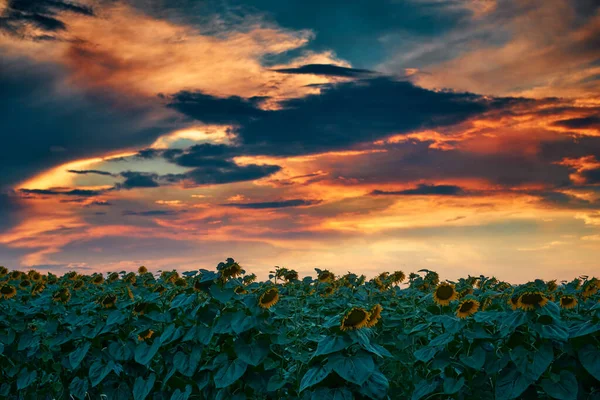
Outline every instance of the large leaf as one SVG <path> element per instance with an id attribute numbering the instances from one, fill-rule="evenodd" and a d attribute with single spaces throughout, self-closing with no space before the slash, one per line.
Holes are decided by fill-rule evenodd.
<path id="1" fill-rule="evenodd" d="M 238 357 L 249 365 L 256 366 L 263 362 L 267 356 L 269 352 L 269 347 L 268 343 L 262 340 L 250 343 L 247 343 L 241 340 L 237 340 L 234 344 L 234 349 Z"/>
<path id="2" fill-rule="evenodd" d="M 346 348 L 352 344 L 352 342 L 347 336 L 337 335 L 332 336 L 326 336 L 321 340 L 319 342 L 314 356 L 324 355 L 332 353 L 337 352 Z"/>
<path id="3" fill-rule="evenodd" d="M 458 393 L 463 386 L 464 385 L 465 381 L 464 377 L 460 377 L 459 379 L 455 379 L 450 377 L 445 377 L 443 385 L 443 389 L 445 394 L 453 394 Z"/>
<path id="4" fill-rule="evenodd" d="M 70 366 L 71 366 L 71 369 L 76 369 L 84 358 L 88 351 L 92 343 L 88 342 L 83 343 L 85 344 L 79 346 L 77 349 L 70 353 L 68 357 Z"/>
<path id="5" fill-rule="evenodd" d="M 518 370 L 524 375 L 531 378 L 532 381 L 536 382 L 546 370 L 553 360 L 554 356 L 552 344 L 545 342 L 539 347 L 537 351 L 529 351 L 522 346 L 518 346 L 510 352 L 511 359 L 515 364 Z"/>
<path id="6" fill-rule="evenodd" d="M 145 380 L 140 376 L 137 377 L 134 383 L 133 392 L 133 396 L 134 400 L 144 400 L 149 395 L 153 388 L 156 380 L 156 375 L 153 373 Z"/>
<path id="7" fill-rule="evenodd" d="M 236 359 L 231 362 L 224 365 L 215 373 L 214 380 L 216 388 L 224 388 L 229 386 L 242 377 L 246 370 L 248 364 L 244 361 L 240 359 Z"/>
<path id="8" fill-rule="evenodd" d="M 410 400 L 418 400 L 428 395 L 434 391 L 438 387 L 438 383 L 434 381 L 421 380 L 416 384 Z"/>
<path id="9" fill-rule="evenodd" d="M 173 393 L 170 399 L 171 400 L 187 400 L 190 396 L 192 392 L 192 386 L 190 385 L 186 385 L 185 389 L 186 390 L 182 392 L 180 389 L 176 389 Z"/>
<path id="10" fill-rule="evenodd" d="M 383 399 L 387 394 L 389 387 L 389 383 L 387 378 L 382 373 L 378 371 L 374 371 L 370 376 L 368 380 L 360 387 L 360 392 L 370 398 L 375 399 Z"/>
<path id="11" fill-rule="evenodd" d="M 127 342 L 115 341 L 110 343 L 108 347 L 109 353 L 115 360 L 120 361 L 126 361 L 132 358 L 134 353 Z"/>
<path id="12" fill-rule="evenodd" d="M 600 331 L 600 323 L 595 323 L 589 320 L 582 322 L 576 322 L 571 325 L 568 330 L 569 332 L 569 337 L 571 338 L 583 336 Z"/>
<path id="13" fill-rule="evenodd" d="M 346 388 L 319 388 L 312 393 L 310 400 L 353 400 L 354 397 L 351 391 Z"/>
<path id="14" fill-rule="evenodd" d="M 69 386 L 69 391 L 71 395 L 78 399 L 84 399 L 86 395 L 87 391 L 89 387 L 89 383 L 87 378 L 83 378 L 75 377 L 71 382 Z"/>
<path id="15" fill-rule="evenodd" d="M 578 384 L 577 379 L 574 374 L 563 369 L 555 379 L 542 379 L 541 385 L 544 390 L 550 397 L 561 400 L 577 400 Z"/>
<path id="16" fill-rule="evenodd" d="M 435 347 L 431 347 L 427 346 L 417 350 L 414 353 L 415 358 L 420 361 L 427 362 L 431 360 L 439 350 L 441 348 Z"/>
<path id="17" fill-rule="evenodd" d="M 37 371 L 35 370 L 31 370 L 31 371 L 26 368 L 23 368 L 19 374 L 17 378 L 17 390 L 21 390 L 26 388 L 28 387 L 36 380 L 37 376 Z"/>
<path id="18" fill-rule="evenodd" d="M 105 377 L 110 373 L 113 368 L 114 363 L 112 361 L 105 365 L 101 360 L 96 360 L 90 367 L 88 377 L 89 377 L 92 387 L 96 386 L 103 381 Z"/>
<path id="19" fill-rule="evenodd" d="M 596 347 L 591 344 L 587 344 L 581 348 L 578 352 L 578 357 L 580 361 L 583 366 L 596 380 L 600 381 L 600 350 Z"/>
<path id="20" fill-rule="evenodd" d="M 303 377 L 300 384 L 300 392 L 320 382 L 324 379 L 330 374 L 331 370 L 328 364 L 324 365 L 318 365 L 314 366 L 307 371 Z"/>
<path id="21" fill-rule="evenodd" d="M 443 346 L 451 342 L 454 338 L 454 334 L 448 333 L 444 333 L 440 335 L 439 335 L 430 341 L 429 344 L 431 346 Z"/>
<path id="22" fill-rule="evenodd" d="M 475 347 L 475 348 L 470 356 L 464 356 L 464 355 L 460 357 L 461 362 L 467 366 L 476 370 L 480 370 L 483 366 L 485 362 L 486 354 L 485 350 L 479 346 Z"/>
<path id="23" fill-rule="evenodd" d="M 150 346 L 143 342 L 138 345 L 135 351 L 134 360 L 140 364 L 147 366 L 151 359 L 155 356 L 161 345 L 161 340 L 155 340 L 153 344 Z"/>
<path id="24" fill-rule="evenodd" d="M 496 387 L 495 391 L 496 395 L 496 400 L 510 400 L 519 397 L 530 385 L 537 380 L 523 374 L 518 370 L 514 368 L 509 369 L 504 369 L 500 374 L 496 382 Z"/>
<path id="25" fill-rule="evenodd" d="M 360 352 L 353 356 L 347 357 L 337 352 L 328 359 L 328 363 L 333 370 L 345 380 L 356 384 L 361 385 L 365 382 L 374 371 L 375 367 L 372 357 L 369 354 Z"/>

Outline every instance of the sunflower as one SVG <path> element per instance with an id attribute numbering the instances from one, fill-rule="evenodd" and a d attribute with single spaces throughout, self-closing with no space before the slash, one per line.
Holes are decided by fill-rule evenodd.
<path id="1" fill-rule="evenodd" d="M 32 281 L 37 282 L 41 280 L 42 280 L 42 273 L 41 275 L 38 271 L 32 270 L 30 270 L 27 275 L 28 275 L 28 278 Z"/>
<path id="2" fill-rule="evenodd" d="M 45 288 L 45 284 L 42 282 L 37 282 L 32 288 L 31 294 L 34 295 L 36 295 L 42 292 Z"/>
<path id="3" fill-rule="evenodd" d="M 255 274 L 251 274 L 251 275 L 244 276 L 243 279 L 244 284 L 248 285 L 252 283 L 256 280 L 257 276 Z"/>
<path id="4" fill-rule="evenodd" d="M 162 294 L 166 289 L 165 287 L 161 285 L 157 285 L 154 290 L 154 292 L 159 292 L 157 293 Z"/>
<path id="5" fill-rule="evenodd" d="M 124 276 L 123 280 L 128 283 L 135 284 L 136 281 L 136 277 L 135 273 L 131 272 Z"/>
<path id="6" fill-rule="evenodd" d="M 574 296 L 569 295 L 565 295 L 560 298 L 560 304 L 561 308 L 567 309 L 571 309 L 577 306 L 578 301 L 577 300 Z"/>
<path id="7" fill-rule="evenodd" d="M 463 289 L 458 292 L 458 298 L 463 298 L 469 295 L 473 294 L 474 290 L 472 289 L 474 288 L 468 287 L 464 289 Z"/>
<path id="8" fill-rule="evenodd" d="M 63 303 L 63 304 L 68 302 L 71 298 L 71 294 L 68 288 L 62 288 L 54 292 L 54 293 L 52 297 L 54 301 Z"/>
<path id="9" fill-rule="evenodd" d="M 21 278 L 21 271 L 16 270 L 12 270 L 9 276 L 10 281 L 11 280 L 17 280 Z"/>
<path id="10" fill-rule="evenodd" d="M 321 282 L 332 282 L 335 278 L 334 274 L 327 270 L 323 271 L 321 271 L 318 275 L 318 280 Z"/>
<path id="11" fill-rule="evenodd" d="M 117 300 L 117 296 L 112 294 L 108 294 L 102 299 L 101 304 L 104 308 L 111 308 L 115 306 Z"/>
<path id="12" fill-rule="evenodd" d="M 364 308 L 354 307 L 343 316 L 341 321 L 340 328 L 343 331 L 356 329 L 360 329 L 367 326 L 370 316 L 369 312 L 367 312 Z"/>
<path id="13" fill-rule="evenodd" d="M 581 295 L 585 298 L 587 298 L 595 294 L 599 289 L 599 283 L 597 279 L 593 278 L 587 282 L 583 285 Z"/>
<path id="14" fill-rule="evenodd" d="M 119 274 L 115 272 L 113 272 L 109 274 L 107 279 L 108 279 L 109 282 L 112 283 L 118 280 L 119 278 Z"/>
<path id="15" fill-rule="evenodd" d="M 433 294 L 434 301 L 438 304 L 444 306 L 449 305 L 451 301 L 457 299 L 458 295 L 455 289 L 455 285 L 445 282 L 441 282 L 436 288 Z"/>
<path id="16" fill-rule="evenodd" d="M 234 263 L 228 266 L 227 266 L 221 270 L 222 277 L 226 279 L 230 278 L 234 278 L 241 275 L 242 274 L 242 270 L 241 266 L 237 263 L 234 262 Z"/>
<path id="17" fill-rule="evenodd" d="M 279 296 L 278 289 L 276 288 L 271 288 L 269 289 L 268 289 L 260 296 L 259 301 L 259 306 L 263 308 L 268 309 L 279 301 Z"/>
<path id="18" fill-rule="evenodd" d="M 140 274 L 140 275 L 148 273 L 148 269 L 144 266 L 140 266 L 138 269 L 138 274 Z"/>
<path id="19" fill-rule="evenodd" d="M 201 282 L 199 280 L 195 280 L 193 286 L 193 290 L 198 292 L 203 290 L 203 286 Z M 237 288 L 236 289 L 237 291 Z"/>
<path id="20" fill-rule="evenodd" d="M 546 283 L 547 289 L 549 292 L 553 292 L 558 289 L 557 281 L 556 279 L 549 281 Z"/>
<path id="21" fill-rule="evenodd" d="M 92 283 L 95 285 L 101 285 L 103 282 L 104 284 L 104 277 L 100 274 L 96 274 L 92 279 Z"/>
<path id="22" fill-rule="evenodd" d="M 290 270 L 284 274 L 284 279 L 289 282 L 289 281 L 298 280 L 299 276 L 297 272 L 293 270 Z"/>
<path id="23" fill-rule="evenodd" d="M 135 305 L 133 309 L 133 313 L 137 315 L 143 315 L 146 310 L 147 310 L 148 304 L 149 303 L 144 302 L 140 302 Z"/>
<path id="24" fill-rule="evenodd" d="M 33 332 L 37 331 L 37 325 L 36 325 L 32 323 L 28 325 L 28 328 Z"/>
<path id="25" fill-rule="evenodd" d="M 56 275 L 49 273 L 46 281 L 48 285 L 49 284 L 56 284 L 58 281 L 58 277 Z"/>
<path id="26" fill-rule="evenodd" d="M 76 271 L 71 271 L 65 274 L 65 278 L 69 280 L 76 280 L 78 277 L 78 275 Z"/>
<path id="27" fill-rule="evenodd" d="M 403 271 L 395 271 L 391 276 L 391 281 L 396 284 L 404 281 L 406 277 Z"/>
<path id="28" fill-rule="evenodd" d="M 6 276 L 8 273 L 8 269 L 6 267 L 2 266 L 0 266 L 0 278 Z"/>
<path id="29" fill-rule="evenodd" d="M 26 279 L 23 279 L 19 284 L 19 289 L 25 290 L 26 289 L 31 287 L 32 285 L 30 280 Z"/>
<path id="30" fill-rule="evenodd" d="M 335 292 L 335 288 L 333 286 L 329 285 L 330 286 L 326 287 L 320 295 L 323 297 L 325 297 L 329 296 Z"/>
<path id="31" fill-rule="evenodd" d="M 12 285 L 4 285 L 0 290 L 0 295 L 6 299 L 9 299 L 15 296 L 17 292 L 16 288 Z"/>
<path id="32" fill-rule="evenodd" d="M 138 336 L 138 341 L 143 341 L 149 339 L 153 336 L 154 332 L 154 331 L 150 329 L 146 329 L 145 331 L 141 332 Z"/>
<path id="33" fill-rule="evenodd" d="M 507 303 L 511 306 L 512 310 L 517 310 L 515 309 L 519 308 L 519 298 L 518 294 L 517 296 L 512 295 L 508 300 Z"/>
<path id="34" fill-rule="evenodd" d="M 379 321 L 381 318 L 381 312 L 383 309 L 381 305 L 377 304 L 371 309 L 369 318 L 366 325 L 368 327 L 372 327 L 376 325 Z"/>
<path id="35" fill-rule="evenodd" d="M 543 292 L 535 291 L 530 292 L 526 292 L 519 296 L 518 301 L 518 307 L 524 310 L 533 310 L 536 306 L 543 307 L 549 302 L 548 298 L 544 296 Z"/>
<path id="36" fill-rule="evenodd" d="M 480 304 L 477 300 L 471 299 L 466 299 L 459 303 L 456 312 L 456 316 L 462 319 L 474 314 L 478 311 Z"/>
<path id="37" fill-rule="evenodd" d="M 248 293 L 244 286 L 237 286 L 234 290 L 235 293 L 239 295 Z"/>
<path id="38" fill-rule="evenodd" d="M 84 287 L 85 283 L 83 280 L 80 279 L 74 282 L 73 288 L 74 290 L 78 290 Z"/>
<path id="39" fill-rule="evenodd" d="M 183 278 L 179 278 L 174 282 L 175 286 L 182 287 L 186 287 L 187 285 L 187 281 Z"/>

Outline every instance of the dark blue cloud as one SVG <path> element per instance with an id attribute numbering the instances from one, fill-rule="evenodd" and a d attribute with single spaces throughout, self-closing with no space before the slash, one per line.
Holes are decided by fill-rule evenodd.
<path id="1" fill-rule="evenodd" d="M 256 164 L 242 165 L 233 164 L 226 166 L 206 166 L 195 168 L 187 172 L 179 174 L 171 174 L 163 175 L 162 179 L 168 182 L 172 183 L 184 181 L 191 182 L 196 185 L 204 185 L 223 184 L 247 181 L 259 179 L 270 175 L 281 170 L 281 167 L 276 165 L 258 165 Z"/>
<path id="2" fill-rule="evenodd" d="M 62 190 L 50 189 L 19 189 L 20 192 L 27 195 L 33 195 L 70 196 L 74 196 L 89 197 L 98 196 L 112 189 L 97 190 L 77 189 Z"/>
<path id="3" fill-rule="evenodd" d="M 173 96 L 170 107 L 206 123 L 235 124 L 238 143 L 246 154 L 293 155 L 347 148 L 359 143 L 374 141 L 394 133 L 408 132 L 413 130 L 451 125 L 493 108 L 506 106 L 506 102 L 501 99 L 489 100 L 475 94 L 444 91 L 438 92 L 420 88 L 407 81 L 400 81 L 389 78 L 373 79 L 323 85 L 321 94 L 310 95 L 303 98 L 286 100 L 282 104 L 282 109 L 265 111 L 258 108 L 256 102 L 233 97 L 223 99 L 200 93 L 198 103 L 194 103 L 195 97 L 184 91 L 186 101 L 182 102 L 180 94 Z M 234 113 L 237 108 L 241 111 L 239 116 Z"/>
<path id="4" fill-rule="evenodd" d="M 222 206 L 226 206 L 245 209 L 265 209 L 284 208 L 291 207 L 308 206 L 318 204 L 322 201 L 316 200 L 292 199 L 288 200 L 267 202 L 243 203 L 229 203 L 221 204 Z"/>
<path id="5" fill-rule="evenodd" d="M 420 184 L 416 188 L 398 191 L 390 191 L 374 190 L 370 193 L 373 195 L 439 195 L 452 196 L 461 195 L 465 193 L 465 192 L 461 187 L 452 185 L 437 185 Z"/>
<path id="6" fill-rule="evenodd" d="M 158 210 L 138 211 L 124 210 L 122 213 L 123 216 L 166 216 L 180 214 L 178 213 L 186 212 L 186 210 Z"/>
<path id="7" fill-rule="evenodd" d="M 121 189 L 146 188 L 150 188 L 159 187 L 160 185 L 157 180 L 159 179 L 159 175 L 154 173 L 139 172 L 133 171 L 124 171 L 126 172 L 121 172 L 121 176 L 125 178 L 124 182 L 116 184 L 114 188 Z"/>
<path id="8" fill-rule="evenodd" d="M 107 176 L 115 176 L 111 173 L 106 171 L 94 170 L 68 170 L 68 172 L 81 175 L 91 174 L 95 174 Z"/>
<path id="9" fill-rule="evenodd" d="M 586 180 L 587 183 L 592 184 L 596 184 L 600 183 L 600 168 L 596 168 L 592 169 L 587 169 L 582 171 L 581 174 Z"/>
<path id="10" fill-rule="evenodd" d="M 588 128 L 600 129 L 600 116 L 587 116 L 589 117 L 576 118 L 561 120 L 554 122 L 553 125 L 558 126 L 565 127 L 571 129 L 584 129 Z"/>
<path id="11" fill-rule="evenodd" d="M 375 72 L 370 70 L 350 68 L 327 64 L 308 64 L 295 68 L 288 68 L 274 69 L 273 71 L 290 74 L 308 74 L 329 76 L 342 77 L 348 77 L 352 78 L 357 77 L 363 77 L 375 74 Z"/>

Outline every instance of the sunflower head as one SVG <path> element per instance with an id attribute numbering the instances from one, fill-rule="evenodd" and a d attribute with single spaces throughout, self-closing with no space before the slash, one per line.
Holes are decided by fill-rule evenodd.
<path id="1" fill-rule="evenodd" d="M 391 276 L 391 278 L 392 282 L 396 284 L 400 283 L 404 281 L 406 277 L 403 271 L 395 271 Z"/>
<path id="2" fill-rule="evenodd" d="M 8 273 L 8 269 L 6 267 L 2 266 L 0 266 L 0 278 L 6 276 Z"/>
<path id="3" fill-rule="evenodd" d="M 600 283 L 597 278 L 592 278 L 592 279 L 588 281 L 584 284 L 582 288 L 581 295 L 585 298 L 587 298 L 597 293 L 600 287 Z"/>
<path id="4" fill-rule="evenodd" d="M 45 288 L 45 284 L 42 282 L 38 282 L 33 285 L 31 293 L 33 294 L 31 295 L 36 295 L 42 292 Z"/>
<path id="5" fill-rule="evenodd" d="M 28 276 L 31 281 L 38 282 L 42 280 L 42 273 L 41 275 L 38 271 L 32 270 L 30 272 L 29 270 Z"/>
<path id="6" fill-rule="evenodd" d="M 3 298 L 8 299 L 9 299 L 15 296 L 17 292 L 16 288 L 12 285 L 4 284 L 0 289 L 0 294 Z"/>
<path id="7" fill-rule="evenodd" d="M 134 314 L 139 315 L 143 315 L 147 309 L 148 307 L 148 303 L 144 302 L 140 302 L 135 305 L 134 304 L 133 312 Z"/>
<path id="8" fill-rule="evenodd" d="M 238 276 L 242 275 L 243 271 L 241 266 L 236 262 L 234 262 L 222 268 L 221 272 L 222 276 L 224 279 L 235 278 Z"/>
<path id="9" fill-rule="evenodd" d="M 276 288 L 270 288 L 263 292 L 259 298 L 259 305 L 261 308 L 268 309 L 274 305 L 279 301 L 279 296 L 278 289 Z"/>
<path id="10" fill-rule="evenodd" d="M 327 297 L 331 295 L 335 292 L 335 289 L 333 285 L 329 285 L 322 291 L 321 296 L 323 297 Z"/>
<path id="11" fill-rule="evenodd" d="M 138 269 L 138 274 L 140 274 L 140 275 L 148 273 L 148 269 L 144 266 L 140 266 Z"/>
<path id="12" fill-rule="evenodd" d="M 70 300 L 71 296 L 71 294 L 68 288 L 62 288 L 54 292 L 54 293 L 52 297 L 54 301 L 62 303 L 66 303 Z"/>
<path id="13" fill-rule="evenodd" d="M 325 271 L 321 271 L 318 275 L 318 281 L 323 282 L 333 282 L 333 281 L 335 278 L 334 274 L 327 270 L 323 270 Z"/>
<path id="14" fill-rule="evenodd" d="M 101 301 L 101 305 L 105 308 L 113 308 L 115 305 L 117 300 L 117 296 L 113 294 L 109 294 L 105 296 L 104 297 Z"/>
<path id="15" fill-rule="evenodd" d="M 519 296 L 517 295 L 512 295 L 508 300 L 507 302 L 511 307 L 512 310 L 517 310 L 515 309 L 519 308 Z"/>
<path id="16" fill-rule="evenodd" d="M 136 280 L 136 276 L 135 273 L 131 272 L 129 273 L 128 273 L 124 276 L 123 280 L 127 283 L 135 284 Z"/>
<path id="17" fill-rule="evenodd" d="M 19 288 L 23 290 L 30 288 L 32 285 L 31 281 L 27 279 L 23 279 L 19 284 Z"/>
<path id="18" fill-rule="evenodd" d="M 469 295 L 472 295 L 474 291 L 472 287 L 468 287 L 463 289 L 458 292 L 458 298 L 463 298 Z"/>
<path id="19" fill-rule="evenodd" d="M 381 313 L 383 309 L 381 305 L 380 304 L 376 304 L 370 311 L 370 315 L 366 325 L 366 327 L 372 327 L 376 325 L 379 321 L 381 318 Z"/>
<path id="20" fill-rule="evenodd" d="M 546 283 L 547 289 L 549 292 L 553 292 L 557 290 L 558 286 L 557 284 L 557 280 L 555 279 L 547 282 Z"/>
<path id="21" fill-rule="evenodd" d="M 358 329 L 360 329 L 367 326 L 370 317 L 370 313 L 363 308 L 358 307 L 354 307 L 343 316 L 341 321 L 340 328 L 343 331 Z"/>
<path id="22" fill-rule="evenodd" d="M 174 284 L 178 287 L 187 287 L 187 281 L 183 278 L 179 278 L 175 280 Z"/>
<path id="23" fill-rule="evenodd" d="M 297 272 L 294 270 L 288 270 L 284 275 L 284 279 L 289 282 L 290 281 L 298 280 L 299 276 Z"/>
<path id="24" fill-rule="evenodd" d="M 459 303 L 456 312 L 456 316 L 462 319 L 466 318 L 471 315 L 475 314 L 478 310 L 481 304 L 477 300 L 470 298 L 466 298 Z"/>
<path id="25" fill-rule="evenodd" d="M 198 292 L 203 290 L 203 286 L 200 280 L 195 280 L 193 286 L 193 290 Z"/>
<path id="26" fill-rule="evenodd" d="M 162 294 L 166 289 L 165 287 L 161 285 L 157 285 L 154 290 L 154 292 L 156 292 L 160 294 Z"/>
<path id="27" fill-rule="evenodd" d="M 239 295 L 248 293 L 244 286 L 237 286 L 234 290 L 235 293 Z"/>
<path id="28" fill-rule="evenodd" d="M 549 300 L 542 292 L 538 291 L 529 291 L 520 295 L 518 299 L 518 307 L 524 310 L 532 310 L 538 307 L 543 307 L 547 304 Z"/>
<path id="29" fill-rule="evenodd" d="M 561 308 L 566 309 L 571 309 L 577 306 L 578 301 L 577 300 L 574 296 L 570 295 L 565 295 L 560 297 L 560 304 Z"/>
<path id="30" fill-rule="evenodd" d="M 450 304 L 450 302 L 458 298 L 458 295 L 455 289 L 454 285 L 447 282 L 443 282 L 438 284 L 433 294 L 433 298 L 436 303 L 443 306 L 446 306 Z"/>
<path id="31" fill-rule="evenodd" d="M 104 284 L 104 277 L 100 274 L 96 274 L 92 279 L 92 283 L 95 285 L 101 285 L 103 282 Z"/>
<path id="32" fill-rule="evenodd" d="M 115 272 L 113 272 L 109 274 L 107 279 L 108 279 L 109 282 L 112 283 L 118 280 L 119 280 L 119 274 Z"/>
<path id="33" fill-rule="evenodd" d="M 251 284 L 252 283 L 256 280 L 257 276 L 254 274 L 249 274 L 251 275 L 244 276 L 243 279 L 243 283 L 247 285 Z"/>
<path id="34" fill-rule="evenodd" d="M 150 329 L 147 329 L 143 331 L 138 335 L 138 341 L 143 341 L 149 339 L 153 336 L 154 332 L 154 331 Z"/>
<path id="35" fill-rule="evenodd" d="M 21 278 L 21 276 L 22 272 L 17 270 L 12 270 L 9 276 L 10 281 L 11 280 L 17 280 Z"/>
<path id="36" fill-rule="evenodd" d="M 76 280 L 78 277 L 78 275 L 76 271 L 71 271 L 65 274 L 65 278 L 69 280 Z"/>
<path id="37" fill-rule="evenodd" d="M 73 286 L 74 291 L 75 290 L 79 290 L 83 288 L 85 284 L 86 283 L 82 280 L 80 279 L 76 281 L 75 282 Z"/>

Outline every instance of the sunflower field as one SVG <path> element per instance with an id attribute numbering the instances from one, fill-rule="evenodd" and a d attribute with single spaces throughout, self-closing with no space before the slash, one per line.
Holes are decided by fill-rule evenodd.
<path id="1" fill-rule="evenodd" d="M 316 278 L 301 277 L 292 269 L 275 267 L 267 282 L 259 282 L 231 258 L 212 270 L 150 273 L 144 266 L 135 272 L 83 275 L 71 271 L 59 277 L 50 273 L 10 271 L 0 266 L 0 399 L 173 399 L 304 399 L 308 400 L 393 399 L 562 399 L 600 399 L 600 281 L 585 276 L 566 282 L 538 280 L 517 286 L 488 277 L 466 277 L 453 282 L 441 281 L 437 273 L 425 269 L 407 276 L 402 272 L 383 273 L 372 279 L 350 273 L 339 277 L 329 271 L 316 269 Z"/>

